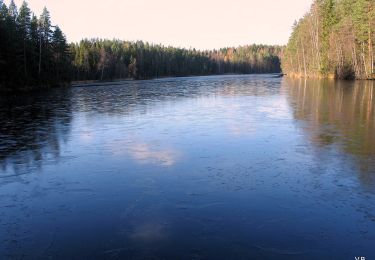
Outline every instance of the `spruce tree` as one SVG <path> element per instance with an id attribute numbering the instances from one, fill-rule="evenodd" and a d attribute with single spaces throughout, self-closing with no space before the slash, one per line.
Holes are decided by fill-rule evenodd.
<path id="1" fill-rule="evenodd" d="M 70 64 L 70 59 L 68 47 L 66 39 L 63 33 L 59 27 L 60 26 L 55 26 L 55 29 L 53 33 L 51 42 L 52 46 L 52 50 L 54 55 L 53 63 L 55 79 L 54 80 L 56 85 L 60 82 L 64 83 L 68 81 L 70 78 L 70 74 L 69 76 L 70 70 L 69 68 Z"/>
<path id="2" fill-rule="evenodd" d="M 27 67 L 28 59 L 28 55 L 30 47 L 30 42 L 31 20 L 31 12 L 26 1 L 24 1 L 21 6 L 19 12 L 17 19 L 18 28 L 20 37 L 21 37 L 23 44 L 22 43 L 23 53 L 23 60 L 24 74 L 25 78 L 27 77 L 28 65 Z"/>
<path id="3" fill-rule="evenodd" d="M 18 14 L 17 6 L 16 5 L 14 1 L 15 0 L 11 0 L 10 4 L 9 5 L 8 12 L 8 16 L 14 21 L 16 21 Z"/>
<path id="4" fill-rule="evenodd" d="M 52 34 L 50 16 L 49 12 L 45 6 L 41 15 L 40 14 L 39 23 L 39 67 L 38 72 L 40 77 L 42 73 L 42 69 L 47 69 L 48 67 L 49 53 L 51 34 Z"/>

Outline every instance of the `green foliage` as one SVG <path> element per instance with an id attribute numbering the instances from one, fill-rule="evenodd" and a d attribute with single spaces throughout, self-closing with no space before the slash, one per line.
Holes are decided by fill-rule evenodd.
<path id="1" fill-rule="evenodd" d="M 320 13 L 321 17 L 318 19 L 322 21 L 321 43 L 321 47 L 320 51 L 322 55 L 321 56 L 321 60 L 319 65 L 319 69 L 322 74 L 325 75 L 330 72 L 329 71 L 329 56 L 328 58 L 330 34 L 334 25 L 337 21 L 335 11 L 335 5 L 334 0 L 323 0 L 320 4 Z"/>
<path id="2" fill-rule="evenodd" d="M 15 0 L 11 0 L 10 5 L 9 3 L 8 14 L 9 18 L 13 20 L 14 21 L 16 21 L 18 14 L 17 6 L 16 5 L 14 1 Z"/>
<path id="3" fill-rule="evenodd" d="M 146 43 L 141 41 L 131 42 L 116 40 L 102 40 L 96 39 L 88 40 L 86 39 L 76 44 L 72 44 L 70 49 L 73 59 L 74 71 L 73 78 L 77 80 L 105 80 L 125 78 L 132 78 L 143 79 L 172 76 L 206 75 L 232 73 L 253 73 L 280 72 L 280 63 L 279 56 L 281 52 L 281 47 L 260 45 L 253 45 L 236 48 L 227 48 L 211 51 L 198 51 L 194 49 L 184 49 Z"/>
<path id="4" fill-rule="evenodd" d="M 38 19 L 32 12 L 25 0 L 19 10 L 13 0 L 8 7 L 0 0 L 0 91 L 14 91 L 63 85 L 73 80 L 106 80 L 130 78 L 143 79 L 172 76 L 206 75 L 232 73 L 261 73 L 280 72 L 280 55 L 282 50 L 279 46 L 252 45 L 235 48 L 226 48 L 210 51 L 199 51 L 195 49 L 182 49 L 139 41 L 133 42 L 114 40 L 102 40 L 98 39 L 86 40 L 68 45 L 65 36 L 59 27 L 51 24 L 50 12 L 45 8 Z"/>
<path id="5" fill-rule="evenodd" d="M 331 75 L 341 78 L 374 78 L 374 70 L 375 62 L 374 58 L 375 24 L 375 2 L 372 0 L 315 0 L 309 13 L 293 28 L 293 32 L 285 51 L 282 62 L 283 71 L 289 74 L 300 76 L 316 76 L 325 77 Z"/>
<path id="6" fill-rule="evenodd" d="M 50 21 L 50 16 L 48 11 L 45 7 L 39 20 L 30 10 L 26 1 L 24 2 L 18 11 L 14 1 L 10 2 L 9 9 L 1 0 L 0 7 L 0 91 L 13 91 L 51 86 L 64 84 L 70 81 L 71 63 L 68 48 L 65 37 L 58 27 L 53 28 Z"/>

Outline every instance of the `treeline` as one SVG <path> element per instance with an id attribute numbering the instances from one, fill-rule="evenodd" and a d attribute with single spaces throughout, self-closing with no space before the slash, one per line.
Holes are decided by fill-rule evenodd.
<path id="1" fill-rule="evenodd" d="M 280 61 L 279 57 L 282 50 L 280 46 L 252 45 L 235 48 L 227 48 L 211 51 L 200 51 L 193 49 L 176 48 L 146 43 L 140 41 L 134 42 L 115 40 L 86 39 L 78 43 L 67 44 L 66 38 L 58 26 L 52 26 L 49 11 L 45 7 L 40 17 L 36 17 L 30 9 L 25 0 L 19 10 L 13 0 L 10 1 L 9 7 L 1 0 L 0 2 L 0 90 L 14 90 L 49 87 L 57 85 L 64 85 L 74 80 L 108 80 L 129 78 L 140 79 L 174 76 L 207 75 L 233 73 L 243 74 L 254 73 L 280 73 Z"/>
<path id="2" fill-rule="evenodd" d="M 23 2 L 22 6 L 18 9 L 13 0 L 10 3 L 8 7 L 0 0 L 0 90 L 17 89 L 28 89 L 36 87 L 47 87 L 64 84 L 70 81 L 71 77 L 71 63 L 70 59 L 69 48 L 64 35 L 58 26 L 52 26 L 49 11 L 45 8 L 39 18 L 34 15 L 29 8 L 27 2 Z"/>
<path id="3" fill-rule="evenodd" d="M 149 78 L 173 76 L 208 75 L 217 74 L 236 73 L 240 74 L 257 73 L 276 73 L 280 72 L 280 62 L 279 55 L 281 51 L 281 47 L 258 45 L 254 45 L 235 48 L 228 48 L 211 51 L 200 51 L 193 49 L 184 49 L 151 44 L 140 41 L 134 42 L 115 40 L 107 40 L 94 39 L 90 40 L 82 40 L 80 43 L 72 44 L 70 49 L 72 54 L 74 71 L 73 78 L 76 80 L 85 80 L 89 79 L 100 80 L 127 78 L 145 79 Z"/>
<path id="4" fill-rule="evenodd" d="M 308 77 L 326 77 L 366 79 L 375 78 L 374 72 L 375 12 L 375 0 L 315 0 L 310 10 L 299 22 L 294 25 L 293 32 L 283 55 L 282 66 L 284 72 L 295 76 Z"/>

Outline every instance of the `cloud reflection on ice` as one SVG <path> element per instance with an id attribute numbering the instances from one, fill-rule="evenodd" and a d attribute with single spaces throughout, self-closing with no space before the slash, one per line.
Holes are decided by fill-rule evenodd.
<path id="1" fill-rule="evenodd" d="M 162 147 L 159 145 L 151 142 L 134 140 L 115 141 L 109 144 L 109 149 L 113 155 L 121 157 L 122 156 L 128 156 L 140 164 L 153 164 L 163 166 L 173 166 L 177 162 L 180 157 L 180 152 L 174 148 L 168 147 Z"/>

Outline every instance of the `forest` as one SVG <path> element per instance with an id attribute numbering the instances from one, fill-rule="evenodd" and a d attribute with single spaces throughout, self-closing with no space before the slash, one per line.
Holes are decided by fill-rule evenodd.
<path id="1" fill-rule="evenodd" d="M 0 2 L 0 90 L 5 91 L 19 90 L 40 89 L 54 86 L 69 85 L 71 81 L 109 80 L 122 79 L 145 79 L 176 76 L 211 75 L 233 73 L 239 74 L 258 73 L 277 73 L 281 71 L 279 57 L 283 48 L 279 46 L 253 45 L 209 51 L 202 51 L 194 49 L 186 49 L 147 43 L 141 41 L 133 42 L 117 40 L 91 39 L 85 39 L 77 43 L 68 43 L 64 34 L 57 25 L 52 25 L 50 14 L 45 7 L 39 18 L 31 11 L 26 1 L 23 2 L 19 10 L 13 0 L 8 6 L 1 0 Z"/>
<path id="2" fill-rule="evenodd" d="M 50 15 L 45 7 L 39 18 L 34 15 L 28 6 L 27 2 L 23 2 L 22 6 L 18 9 L 12 0 L 8 7 L 0 0 L 0 86 L 0 90 L 12 90 L 29 89 L 37 87 L 42 88 L 58 85 L 69 84 L 71 77 L 71 63 L 70 59 L 69 46 L 64 35 L 58 26 L 52 26 Z"/>
<path id="3" fill-rule="evenodd" d="M 217 50 L 202 50 L 178 48 L 139 41 L 134 42 L 115 39 L 111 40 L 101 39 L 84 39 L 77 43 L 68 43 L 64 34 L 57 25 L 52 25 L 49 11 L 45 8 L 38 18 L 31 10 L 25 0 L 18 9 L 13 0 L 8 6 L 0 0 L 0 91 L 37 89 L 67 85 L 74 81 L 112 80 L 121 79 L 146 79 L 164 77 L 233 74 L 268 73 L 277 73 L 282 72 L 297 77 L 326 77 L 346 79 L 375 79 L 375 53 L 374 49 L 375 35 L 375 0 L 315 0 L 309 12 L 295 24 L 287 46 L 253 45 L 225 48 Z"/>
<path id="4" fill-rule="evenodd" d="M 375 23 L 375 0 L 315 0 L 311 7 L 310 11 L 294 25 L 292 34 L 283 54 L 282 61 L 282 66 L 283 72 L 291 76 L 302 77 L 325 77 L 345 79 L 375 79 L 374 61 Z"/>
<path id="5" fill-rule="evenodd" d="M 277 46 L 255 45 L 244 46 L 236 48 L 224 48 L 219 50 L 207 51 L 201 51 L 194 49 L 185 49 L 147 43 L 141 41 L 133 42 L 114 40 L 87 39 L 77 43 L 71 44 L 70 51 L 72 58 L 73 72 L 72 76 L 74 80 L 85 80 L 89 79 L 104 80 L 127 78 L 144 79 L 161 77 L 223 74 L 276 73 L 280 72 L 280 61 L 279 56 L 281 52 L 282 48 Z"/>

